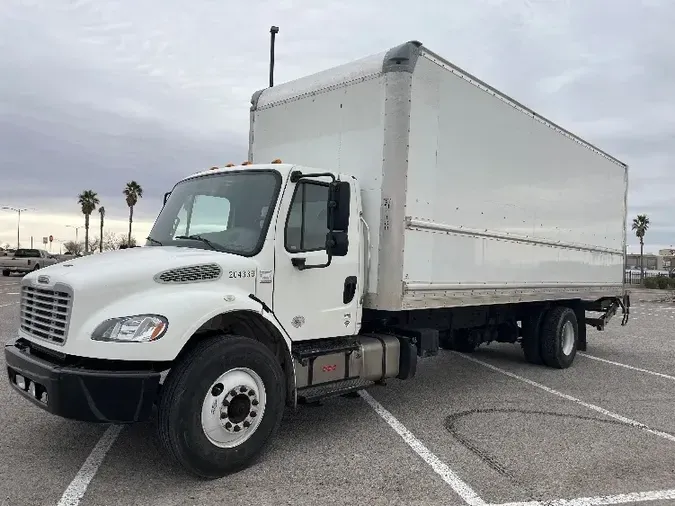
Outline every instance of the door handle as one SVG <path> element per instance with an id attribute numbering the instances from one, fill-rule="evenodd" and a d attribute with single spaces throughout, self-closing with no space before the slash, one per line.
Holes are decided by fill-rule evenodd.
<path id="1" fill-rule="evenodd" d="M 346 304 L 350 303 L 353 299 L 356 293 L 357 283 L 357 276 L 350 276 L 345 279 L 344 283 L 343 294 L 343 303 Z"/>

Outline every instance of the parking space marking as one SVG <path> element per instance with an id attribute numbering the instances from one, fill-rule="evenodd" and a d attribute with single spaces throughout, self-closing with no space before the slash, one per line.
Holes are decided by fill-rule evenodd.
<path id="1" fill-rule="evenodd" d="M 488 363 L 458 352 L 452 352 L 457 356 L 485 367 L 555 395 L 619 421 L 625 424 L 671 441 L 675 443 L 675 435 L 654 429 L 640 422 L 628 418 L 572 396 L 558 391 L 544 385 L 518 375 Z"/>
<path id="2" fill-rule="evenodd" d="M 368 393 L 362 390 L 358 393 L 382 419 L 399 434 L 399 436 L 445 481 L 469 506 L 487 506 L 487 503 L 466 483 L 460 478 L 443 462 L 434 454 L 401 423 L 387 410 Z"/>
<path id="3" fill-rule="evenodd" d="M 653 371 L 621 363 L 598 357 L 582 352 L 578 352 L 578 354 L 586 358 L 598 361 L 625 368 L 631 370 L 645 373 L 667 379 L 675 382 L 675 376 L 671 376 L 666 374 Z"/>
<path id="4" fill-rule="evenodd" d="M 103 460 L 117 438 L 122 428 L 120 425 L 112 425 L 107 429 L 94 447 L 76 475 L 63 494 L 57 506 L 77 506 L 84 495 L 91 481 L 94 477 Z"/>
<path id="5" fill-rule="evenodd" d="M 531 501 L 488 504 L 487 506 L 595 506 L 634 503 L 641 502 L 665 500 L 675 498 L 675 490 L 664 490 L 662 491 L 655 491 L 621 494 L 610 496 L 592 497 L 588 497 L 572 499 L 559 499 L 543 501 Z"/>
<path id="6" fill-rule="evenodd" d="M 0 308 L 2 308 L 14 305 L 20 304 L 20 301 L 17 301 L 13 302 L 4 304 L 0 304 Z"/>

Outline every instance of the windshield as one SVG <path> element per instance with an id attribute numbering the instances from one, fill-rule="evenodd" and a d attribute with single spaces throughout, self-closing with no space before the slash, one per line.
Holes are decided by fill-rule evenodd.
<path id="1" fill-rule="evenodd" d="M 275 171 L 246 170 L 202 176 L 179 183 L 173 190 L 150 232 L 147 246 L 168 245 L 211 249 L 248 256 L 256 255 L 262 247 L 281 184 L 281 175 Z"/>
<path id="2" fill-rule="evenodd" d="M 34 249 L 17 249 L 14 254 L 15 259 L 16 258 L 35 258 L 40 257 L 40 254 L 38 250 Z"/>

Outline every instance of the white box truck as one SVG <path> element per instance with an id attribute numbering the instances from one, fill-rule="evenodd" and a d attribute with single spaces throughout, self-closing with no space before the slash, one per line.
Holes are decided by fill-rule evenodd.
<path id="1" fill-rule="evenodd" d="M 420 357 L 435 356 L 441 348 L 470 353 L 483 342 L 519 343 L 528 362 L 558 368 L 570 367 L 577 351 L 587 348 L 586 327 L 602 328 L 620 308 L 626 324 L 630 303 L 623 281 L 626 223 L 627 166 L 446 61 L 413 40 L 380 54 L 253 94 L 248 162 L 205 170 L 180 180 L 167 195 L 145 246 L 71 260 L 27 275 L 22 282 L 19 334 L 4 348 L 10 383 L 21 395 L 57 416 L 94 422 L 129 423 L 149 419 L 156 405 L 159 434 L 169 453 L 193 474 L 214 478 L 250 464 L 277 429 L 285 407 L 358 391 L 391 378 L 412 380 Z"/>

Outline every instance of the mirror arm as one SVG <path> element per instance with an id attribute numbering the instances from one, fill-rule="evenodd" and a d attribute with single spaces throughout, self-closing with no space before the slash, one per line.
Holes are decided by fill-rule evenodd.
<path id="1" fill-rule="evenodd" d="M 335 175 L 329 172 L 319 173 L 309 173 L 303 174 L 300 170 L 296 170 L 291 172 L 290 181 L 295 184 L 303 178 L 329 177 L 330 177 L 332 182 L 336 181 Z"/>
<path id="2" fill-rule="evenodd" d="M 292 265 L 296 268 L 301 271 L 311 269 L 321 268 L 325 268 L 330 266 L 332 261 L 332 256 L 329 252 L 327 262 L 323 264 L 319 264 L 309 265 L 306 264 L 306 258 L 297 257 L 291 258 Z"/>

